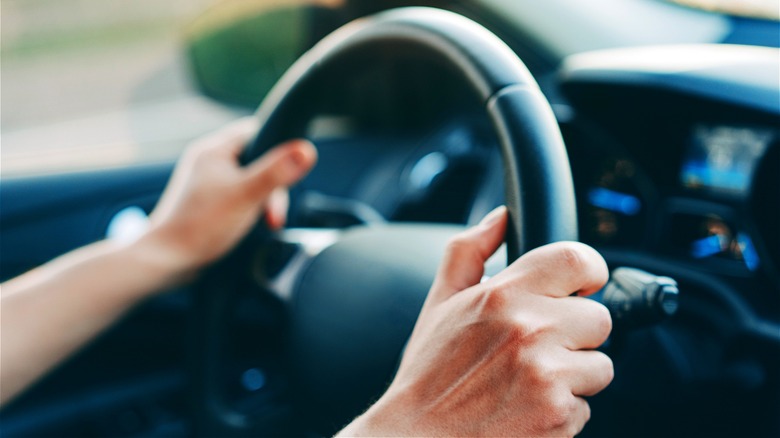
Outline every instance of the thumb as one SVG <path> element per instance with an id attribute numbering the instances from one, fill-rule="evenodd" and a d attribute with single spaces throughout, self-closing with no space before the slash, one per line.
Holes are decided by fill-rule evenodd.
<path id="1" fill-rule="evenodd" d="M 245 168 L 245 183 L 250 194 L 254 198 L 260 200 L 266 200 L 277 187 L 287 187 L 296 183 L 306 175 L 317 161 L 317 152 L 314 146 L 307 140 L 298 139 L 289 141 L 275 147 L 264 154 Z"/>
<path id="2" fill-rule="evenodd" d="M 507 223 L 507 210 L 505 206 L 500 206 L 487 215 L 479 224 L 456 235 L 450 240 L 442 263 L 431 291 L 431 299 L 436 302 L 441 302 L 460 291 L 478 284 L 484 274 L 484 264 L 503 242 Z"/>

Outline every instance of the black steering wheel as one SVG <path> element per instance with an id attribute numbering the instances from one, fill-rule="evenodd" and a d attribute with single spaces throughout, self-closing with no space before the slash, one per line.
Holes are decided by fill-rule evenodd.
<path id="1" fill-rule="evenodd" d="M 502 154 L 507 206 L 510 217 L 506 238 L 508 263 L 534 247 L 557 241 L 578 239 L 572 178 L 566 152 L 554 114 L 530 73 L 510 48 L 485 28 L 457 14 L 431 8 L 403 8 L 356 20 L 326 37 L 298 60 L 271 91 L 258 110 L 261 127 L 257 137 L 245 150 L 244 159 L 248 162 L 285 139 L 302 136 L 316 110 L 309 102 L 325 85 L 322 79 L 350 81 L 339 67 L 362 61 L 369 52 L 389 63 L 412 55 L 436 61 L 461 80 L 465 89 L 476 95 L 494 129 Z M 331 233 L 328 243 L 306 253 L 305 260 L 293 257 L 282 276 L 288 294 L 289 328 L 289 377 L 295 402 L 308 422 L 322 433 L 332 433 L 362 411 L 380 394 L 390 379 L 433 279 L 447 239 L 458 229 L 451 226 L 389 224 L 379 227 L 362 227 L 339 233 Z M 221 335 L 237 273 L 247 266 L 247 251 L 255 251 L 257 243 L 248 243 L 211 270 L 201 285 L 196 306 L 197 342 L 193 357 L 196 434 L 219 435 L 262 433 L 257 420 L 227 406 L 217 373 L 221 349 Z M 286 231 L 276 238 L 293 237 L 304 248 L 309 244 L 306 232 Z"/>

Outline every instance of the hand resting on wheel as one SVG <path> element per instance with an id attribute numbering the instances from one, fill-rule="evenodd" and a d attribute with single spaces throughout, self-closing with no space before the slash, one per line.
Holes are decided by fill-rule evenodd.
<path id="1" fill-rule="evenodd" d="M 593 395 L 605 388 L 613 378 L 612 362 L 607 356 L 594 350 L 605 341 L 611 331 L 611 320 L 607 309 L 599 303 L 571 294 L 586 295 L 601 289 L 608 277 L 606 264 L 597 252 L 588 246 L 574 242 L 555 243 L 530 251 L 499 274 L 483 283 L 484 263 L 503 242 L 507 219 L 506 209 L 501 207 L 489 215 L 478 225 L 453 238 L 422 310 L 394 381 L 377 403 L 339 434 L 347 436 L 570 436 L 578 433 L 591 416 L 589 406 L 583 397 Z"/>

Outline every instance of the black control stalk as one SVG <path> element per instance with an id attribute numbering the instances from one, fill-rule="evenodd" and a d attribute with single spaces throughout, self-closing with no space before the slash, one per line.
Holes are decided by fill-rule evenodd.
<path id="1" fill-rule="evenodd" d="M 622 329 L 630 329 L 647 327 L 656 324 L 673 315 L 678 310 L 678 299 L 679 293 L 676 281 L 668 277 L 659 276 L 634 268 L 621 267 L 613 270 L 609 281 L 602 290 L 592 296 L 593 299 L 602 303 L 608 308 L 612 317 L 614 327 Z"/>

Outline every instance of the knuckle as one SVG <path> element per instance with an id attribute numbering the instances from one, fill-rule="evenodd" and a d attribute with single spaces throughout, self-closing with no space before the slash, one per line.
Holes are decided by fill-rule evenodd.
<path id="1" fill-rule="evenodd" d="M 505 289 L 505 288 L 499 286 L 486 289 L 477 295 L 475 299 L 476 300 L 475 307 L 479 316 L 484 319 L 491 319 L 505 310 L 509 304 L 509 298 Z"/>
<path id="2" fill-rule="evenodd" d="M 597 305 L 594 308 L 593 314 L 594 322 L 597 328 L 597 332 L 600 336 L 600 341 L 603 342 L 609 337 L 613 327 L 613 322 L 609 310 L 602 304 L 590 301 Z"/>
<path id="3" fill-rule="evenodd" d="M 560 256 L 566 268 L 574 272 L 582 272 L 587 266 L 588 255 L 583 245 L 575 242 L 563 242 L 559 248 Z"/>
<path id="4" fill-rule="evenodd" d="M 609 276 L 609 272 L 606 263 L 600 254 L 593 248 L 585 244 L 578 242 L 560 242 L 557 247 L 558 254 L 565 268 L 576 273 L 587 273 L 589 278 L 594 282 L 606 283 Z"/>
<path id="5" fill-rule="evenodd" d="M 570 431 L 574 425 L 574 421 L 577 411 L 577 405 L 575 397 L 568 395 L 556 395 L 551 397 L 546 404 L 547 417 L 547 428 L 555 430 L 559 430 Z"/>
<path id="6" fill-rule="evenodd" d="M 590 420 L 592 413 L 589 403 L 585 402 L 583 405 L 583 417 L 585 421 L 586 422 Z M 578 429 L 574 431 L 574 434 L 578 433 L 580 428 L 578 428 Z"/>
<path id="7" fill-rule="evenodd" d="M 605 362 L 604 366 L 605 374 L 605 380 L 603 383 L 603 387 L 605 388 L 613 381 L 615 373 L 614 372 L 614 364 L 611 358 L 605 355 L 603 355 Z"/>
<path id="8" fill-rule="evenodd" d="M 267 198 L 276 189 L 284 185 L 284 177 L 281 171 L 274 166 L 269 166 L 261 171 L 248 181 L 250 182 L 245 185 L 248 195 L 252 198 Z"/>
<path id="9" fill-rule="evenodd" d="M 453 256 L 457 256 L 466 252 L 470 249 L 471 245 L 470 239 L 468 237 L 465 233 L 459 233 L 449 239 L 447 245 L 447 254 Z"/>
<path id="10" fill-rule="evenodd" d="M 591 409 L 588 403 L 584 400 L 580 403 L 575 403 L 574 411 L 572 412 L 571 419 L 568 423 L 565 434 L 568 436 L 574 436 L 579 434 L 591 417 Z"/>
<path id="11" fill-rule="evenodd" d="M 524 370 L 529 381 L 529 387 L 531 387 L 544 392 L 552 390 L 557 384 L 559 382 L 557 370 L 547 362 L 536 357 L 532 357 L 531 360 L 521 365 Z"/>
<path id="12" fill-rule="evenodd" d="M 545 381 L 552 375 L 556 369 L 551 362 L 545 360 L 548 356 L 544 354 L 539 355 L 537 349 L 542 346 L 552 329 L 548 322 L 537 315 L 513 315 L 511 324 L 507 330 L 512 341 L 518 348 L 533 354 L 527 364 L 531 369 L 532 372 L 539 381 Z"/>
<path id="13" fill-rule="evenodd" d="M 253 191 L 258 191 L 269 192 L 275 185 L 276 175 L 273 167 L 268 167 L 259 172 L 254 179 L 254 184 L 251 184 Z"/>
<path id="14" fill-rule="evenodd" d="M 263 198 L 266 194 L 265 186 L 262 182 L 258 184 L 250 184 L 243 181 L 234 181 L 231 190 L 241 201 L 248 202 L 257 202 L 258 198 Z"/>
<path id="15" fill-rule="evenodd" d="M 612 360 L 606 355 L 600 352 L 593 352 L 597 355 L 595 360 L 594 367 L 589 373 L 591 381 L 593 385 L 593 394 L 597 393 L 605 389 L 611 383 L 614 378 L 614 365 Z"/>
<path id="16" fill-rule="evenodd" d="M 445 260 L 447 260 L 449 264 L 460 266 L 465 263 L 484 263 L 484 260 L 480 259 L 474 240 L 467 232 L 462 232 L 450 238 L 448 241 L 445 252 Z"/>

